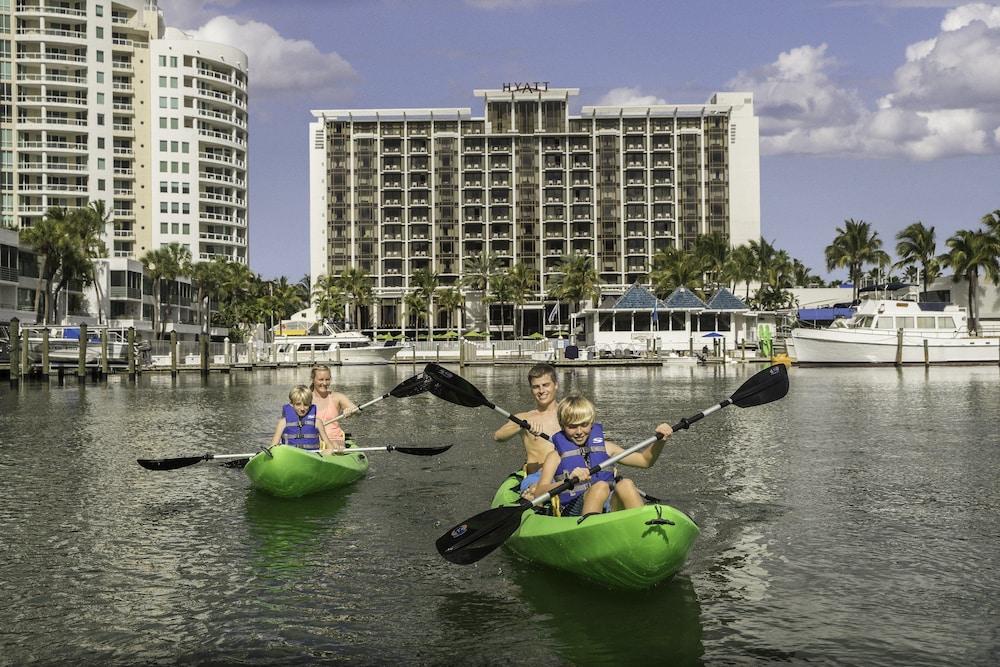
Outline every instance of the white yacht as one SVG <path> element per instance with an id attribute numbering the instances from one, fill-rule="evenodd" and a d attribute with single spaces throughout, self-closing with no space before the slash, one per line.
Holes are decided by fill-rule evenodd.
<path id="1" fill-rule="evenodd" d="M 359 331 L 343 330 L 330 323 L 323 321 L 316 322 L 292 319 L 284 321 L 273 329 L 274 335 L 273 341 L 278 362 L 305 362 L 310 361 L 339 363 L 343 365 L 388 364 L 402 348 L 396 341 L 387 341 L 383 344 L 377 344 L 370 338 Z"/>
<path id="2" fill-rule="evenodd" d="M 853 317 L 846 320 L 837 320 L 828 328 L 794 328 L 791 333 L 795 361 L 799 364 L 905 364 L 944 363 L 967 364 L 1000 362 L 1000 339 L 968 335 L 966 310 L 952 304 L 938 303 L 919 303 L 915 300 L 875 298 L 862 301 Z"/>
<path id="3" fill-rule="evenodd" d="M 47 326 L 27 325 L 21 331 L 28 339 L 28 362 L 34 364 L 42 362 L 43 353 L 43 329 L 48 329 L 49 362 L 54 365 L 76 365 L 79 360 L 81 328 L 77 325 L 51 325 Z M 106 332 L 109 364 L 122 365 L 127 363 L 128 338 L 126 330 L 99 325 L 92 325 L 89 329 L 84 354 L 85 364 L 93 364 L 100 363 L 102 346 L 101 341 L 102 332 Z M 151 345 L 148 341 L 139 339 L 134 342 L 135 359 L 137 364 L 144 365 L 149 364 Z"/>

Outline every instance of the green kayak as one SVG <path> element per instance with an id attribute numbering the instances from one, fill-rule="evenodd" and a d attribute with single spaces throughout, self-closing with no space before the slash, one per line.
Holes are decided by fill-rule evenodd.
<path id="1" fill-rule="evenodd" d="M 367 472 L 369 466 L 367 456 L 363 453 L 338 455 L 332 454 L 320 456 L 318 452 L 310 451 L 287 445 L 279 445 L 254 455 L 243 469 L 255 488 L 275 496 L 293 498 L 329 490 L 347 485 L 363 477 Z M 348 448 L 355 445 L 350 439 L 347 443 Z"/>
<path id="2" fill-rule="evenodd" d="M 646 589 L 676 574 L 682 567 L 689 551 L 700 531 L 692 519 L 682 511 L 668 505 L 652 504 L 643 507 L 590 516 L 578 524 L 579 517 L 554 517 L 530 511 L 523 512 L 520 527 L 505 541 L 505 546 L 524 559 L 582 576 L 609 588 L 622 589 Z M 517 503 L 520 476 L 512 475 L 505 480 L 495 495 L 492 507 Z"/>

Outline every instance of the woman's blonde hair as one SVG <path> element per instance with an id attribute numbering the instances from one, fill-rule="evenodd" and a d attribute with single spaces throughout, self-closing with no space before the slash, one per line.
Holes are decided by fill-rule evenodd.
<path id="1" fill-rule="evenodd" d="M 584 424 L 593 424 L 596 420 L 596 409 L 592 402 L 583 396 L 573 395 L 565 398 L 560 401 L 557 408 L 557 414 L 560 427 Z"/>
<path id="2" fill-rule="evenodd" d="M 311 369 L 309 390 L 315 390 L 315 381 L 317 372 L 322 371 L 326 371 L 327 373 L 331 373 L 330 367 L 324 364 L 315 364 Z"/>
<path id="3" fill-rule="evenodd" d="M 289 395 L 289 403 L 292 404 L 301 403 L 309 406 L 312 402 L 312 392 L 310 388 L 304 385 L 297 385 L 290 390 Z"/>

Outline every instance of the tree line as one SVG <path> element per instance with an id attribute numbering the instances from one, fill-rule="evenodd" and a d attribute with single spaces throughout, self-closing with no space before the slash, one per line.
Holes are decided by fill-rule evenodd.
<path id="1" fill-rule="evenodd" d="M 153 330 L 162 336 L 166 319 L 164 306 L 176 301 L 177 277 L 190 278 L 201 330 L 207 333 L 209 326 L 229 327 L 235 339 L 242 339 L 258 323 L 277 323 L 313 302 L 319 316 L 357 327 L 362 324 L 362 308 L 374 304 L 374 279 L 360 268 L 350 268 L 337 275 L 321 275 L 313 286 L 308 275 L 293 284 L 285 277 L 266 281 L 244 264 L 221 258 L 195 263 L 187 246 L 173 243 L 149 251 L 139 258 L 152 285 L 154 301 Z M 850 218 L 836 228 L 833 242 L 824 249 L 827 271 L 846 268 L 856 296 L 862 279 L 893 281 L 897 270 L 903 279 L 926 286 L 947 269 L 968 282 L 971 327 L 978 318 L 977 292 L 980 274 L 1000 285 L 1000 208 L 981 217 L 982 229 L 960 230 L 945 241 L 946 252 L 938 253 L 935 229 L 917 221 L 896 234 L 898 262 L 893 262 L 870 223 Z M 724 234 L 699 235 L 689 249 L 665 248 L 653 254 L 651 270 L 637 281 L 649 284 L 656 297 L 664 298 L 679 287 L 686 287 L 705 299 L 721 287 L 740 292 L 749 307 L 766 310 L 795 307 L 789 288 L 828 285 L 802 262 L 763 238 L 732 248 Z M 21 241 L 40 257 L 39 281 L 34 302 L 38 322 L 56 321 L 59 294 L 72 283 L 97 289 L 99 322 L 104 318 L 95 260 L 108 256 L 102 235 L 110 219 L 102 200 L 79 209 L 51 207 L 40 222 L 20 232 Z M 462 281 L 456 285 L 442 285 L 440 275 L 424 268 L 413 272 L 403 301 L 416 337 L 424 324 L 429 334 L 436 314 L 445 313 L 448 330 L 456 327 L 456 314 L 466 301 L 459 287 L 479 293 L 486 308 L 486 328 L 490 328 L 489 304 L 500 304 L 501 332 L 505 329 L 507 306 L 513 306 L 512 330 L 523 336 L 525 305 L 538 297 L 539 269 L 530 263 L 517 263 L 507 267 L 495 253 L 485 252 L 464 259 Z M 545 296 L 578 312 L 583 301 L 600 299 L 600 280 L 591 255 L 569 253 L 561 258 L 546 286 Z"/>

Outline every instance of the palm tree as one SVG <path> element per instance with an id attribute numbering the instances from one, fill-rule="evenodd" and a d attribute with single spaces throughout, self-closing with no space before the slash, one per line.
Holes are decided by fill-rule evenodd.
<path id="1" fill-rule="evenodd" d="M 335 319 L 343 316 L 345 306 L 348 302 L 348 297 L 341 287 L 339 277 L 323 274 L 318 277 L 312 292 L 312 301 L 315 305 L 317 315 L 324 319 Z"/>
<path id="2" fill-rule="evenodd" d="M 342 291 L 346 294 L 353 309 L 353 328 L 362 329 L 361 314 L 361 306 L 372 304 L 373 292 L 372 279 L 362 268 L 352 267 L 344 270 L 340 275 L 339 285 Z"/>
<path id="3" fill-rule="evenodd" d="M 312 292 L 311 279 L 310 274 L 305 274 L 296 284 L 296 286 L 299 290 L 299 296 L 302 301 L 309 303 Z"/>
<path id="4" fill-rule="evenodd" d="M 505 332 L 504 328 L 505 322 L 504 314 L 505 310 L 505 305 L 512 302 L 514 297 L 514 286 L 510 274 L 505 271 L 494 276 L 490 282 L 490 292 L 484 299 L 485 303 L 500 303 L 500 330 L 501 340 L 505 340 Z"/>
<path id="5" fill-rule="evenodd" d="M 435 291 L 439 283 L 437 274 L 427 269 L 417 269 L 411 274 L 410 281 L 414 289 L 423 297 L 428 314 L 428 339 L 432 338 L 434 326 L 433 310 L 434 306 L 433 301 Z"/>
<path id="6" fill-rule="evenodd" d="M 693 291 L 700 292 L 703 284 L 704 268 L 703 258 L 694 253 L 674 247 L 669 247 L 659 251 L 653 256 L 652 269 L 649 276 L 654 293 L 661 298 L 668 296 L 673 290 L 679 287 L 687 287 Z"/>
<path id="7" fill-rule="evenodd" d="M 575 312 L 579 311 L 581 300 L 590 299 L 596 302 L 600 299 L 599 278 L 593 264 L 592 258 L 588 255 L 574 255 L 564 255 L 555 269 L 557 275 L 549 281 L 549 289 L 550 295 L 560 301 L 565 301 L 573 303 Z"/>
<path id="8" fill-rule="evenodd" d="M 792 259 L 791 269 L 793 282 L 795 287 L 806 287 L 817 286 L 821 287 L 823 282 L 822 279 L 812 274 L 811 269 L 798 259 Z"/>
<path id="9" fill-rule="evenodd" d="M 489 288 L 490 280 L 497 272 L 500 266 L 500 261 L 496 253 L 490 252 L 468 257 L 464 260 L 463 268 L 462 283 L 468 288 L 479 293 L 481 301 L 485 307 L 485 327 L 488 333 L 490 329 L 490 322 L 489 309 L 486 303 L 486 293 Z"/>
<path id="10" fill-rule="evenodd" d="M 218 301 L 223 294 L 227 268 L 226 264 L 227 260 L 217 258 L 210 261 L 203 261 L 192 264 L 188 272 L 197 295 L 199 325 L 204 335 L 208 335 L 211 327 L 211 305 L 213 301 Z"/>
<path id="11" fill-rule="evenodd" d="M 836 235 L 832 244 L 826 247 L 825 252 L 828 270 L 846 267 L 853 285 L 853 298 L 857 300 L 862 267 L 868 263 L 877 264 L 888 263 L 888 254 L 881 250 L 882 242 L 877 232 L 872 229 L 870 223 L 860 220 L 846 219 L 843 228 L 836 228 Z"/>
<path id="12" fill-rule="evenodd" d="M 171 284 L 189 268 L 191 259 L 190 250 L 184 245 L 177 243 L 173 243 L 148 251 L 140 259 L 145 269 L 146 274 L 153 283 L 154 301 L 153 323 L 154 335 L 157 335 L 157 323 L 161 324 L 158 335 L 162 336 L 164 332 L 164 322 L 162 316 L 162 283 L 165 281 Z"/>
<path id="13" fill-rule="evenodd" d="M 987 228 L 991 234 L 1000 238 L 1000 208 L 984 215 L 981 219 L 981 221 Z"/>
<path id="14" fill-rule="evenodd" d="M 751 245 L 742 245 L 734 248 L 730 254 L 727 262 L 726 275 L 732 279 L 734 291 L 737 282 L 744 281 L 746 286 L 745 301 L 749 301 L 749 288 L 750 282 L 758 278 L 759 270 L 759 262 Z"/>
<path id="15" fill-rule="evenodd" d="M 956 234 L 948 239 L 946 243 L 950 250 L 938 258 L 943 266 L 952 268 L 954 272 L 953 278 L 955 282 L 964 277 L 967 281 L 969 310 L 968 325 L 970 333 L 977 330 L 979 307 L 977 298 L 979 273 L 981 268 L 986 276 L 996 284 L 1000 284 L 1000 239 L 985 231 L 959 230 Z"/>
<path id="16" fill-rule="evenodd" d="M 706 276 L 705 283 L 711 285 L 716 286 L 722 281 L 724 269 L 731 251 L 728 239 L 722 233 L 714 232 L 710 234 L 700 235 L 695 239 L 694 248 L 694 253 L 699 259 L 704 268 Z"/>
<path id="17" fill-rule="evenodd" d="M 515 327 L 518 337 L 523 337 L 524 304 L 535 295 L 538 284 L 538 270 L 524 263 L 515 263 L 508 272 L 512 301 L 515 307 Z M 516 316 L 520 311 L 520 319 Z"/>
<path id="18" fill-rule="evenodd" d="M 403 302 L 408 314 L 412 314 L 414 318 L 414 340 L 418 340 L 420 319 L 426 311 L 428 303 L 426 298 L 419 290 L 412 290 L 405 293 L 403 298 Z M 403 326 L 405 331 L 405 320 Z"/>
<path id="19" fill-rule="evenodd" d="M 66 223 L 69 216 L 68 209 L 61 207 L 51 207 L 39 222 L 20 232 L 20 240 L 42 258 L 38 281 L 36 285 L 35 303 L 36 321 L 47 324 L 52 310 L 52 301 L 51 292 L 54 278 L 60 270 L 66 234 Z"/>
<path id="20" fill-rule="evenodd" d="M 463 306 L 465 300 L 459 289 L 453 288 L 447 288 L 439 292 L 437 298 L 437 302 L 440 307 L 446 311 L 449 330 L 455 328 L 455 323 L 453 319 L 454 312 Z"/>
<path id="21" fill-rule="evenodd" d="M 922 222 L 918 221 L 907 227 L 896 235 L 897 242 L 896 253 L 900 258 L 895 267 L 915 266 L 919 264 L 923 278 L 922 282 L 923 292 L 927 292 L 928 284 L 940 274 L 940 266 L 937 260 L 935 230 L 933 226 L 928 228 Z"/>
<path id="22" fill-rule="evenodd" d="M 86 208 L 78 210 L 79 224 L 78 230 L 79 238 L 79 249 L 81 253 L 84 265 L 84 283 L 94 286 L 97 300 L 98 324 L 103 323 L 103 299 L 101 291 L 101 283 L 98 279 L 96 269 L 98 260 L 108 255 L 107 248 L 103 240 L 104 232 L 111 219 L 111 213 L 107 211 L 104 200 L 97 200 L 89 203 Z"/>
<path id="23" fill-rule="evenodd" d="M 306 301 L 301 298 L 301 285 L 289 283 L 286 277 L 282 276 L 275 280 L 271 281 L 272 291 L 276 304 L 275 313 L 279 316 L 279 321 L 289 319 L 292 315 L 300 310 L 307 305 Z"/>

